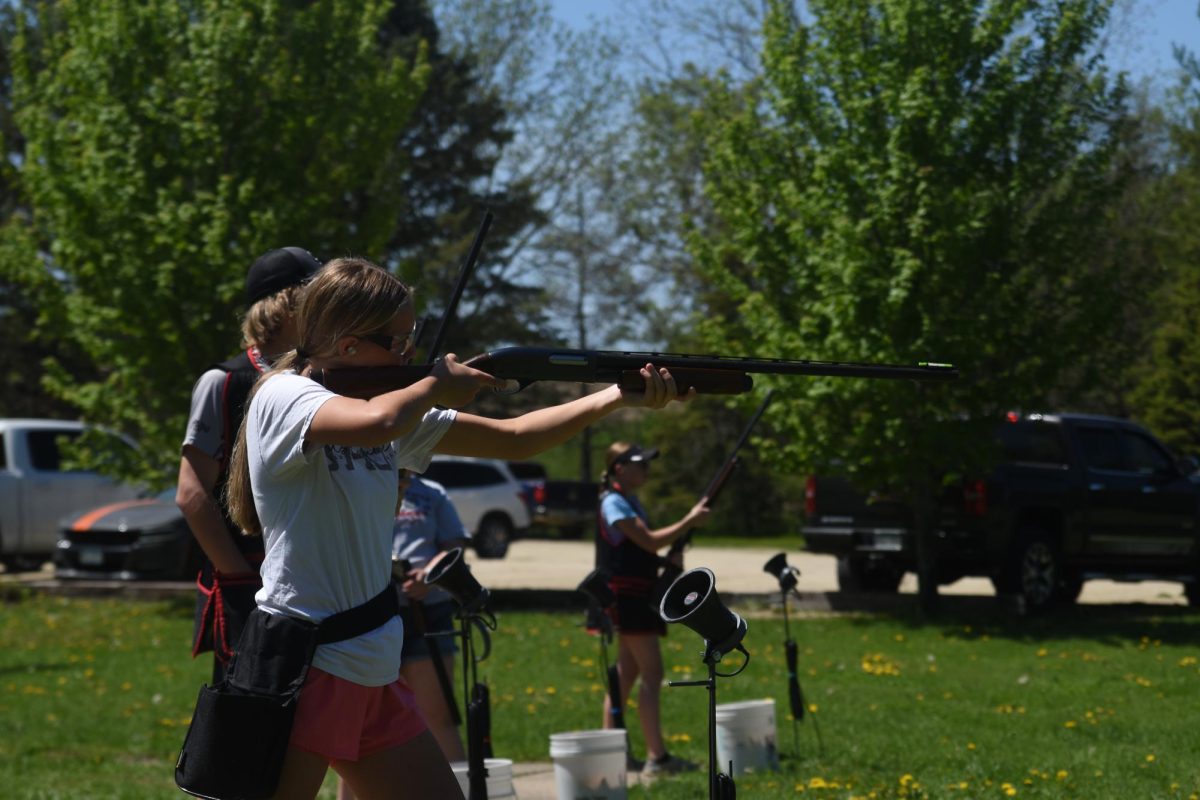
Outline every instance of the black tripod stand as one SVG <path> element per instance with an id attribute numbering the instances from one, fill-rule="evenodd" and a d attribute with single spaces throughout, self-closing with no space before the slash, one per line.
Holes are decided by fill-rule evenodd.
<path id="1" fill-rule="evenodd" d="M 429 634 L 427 636 L 454 636 L 459 638 L 462 660 L 464 701 L 466 705 L 466 729 L 469 790 L 468 800 L 487 800 L 485 759 L 492 756 L 490 732 L 490 706 L 487 687 L 478 681 L 477 665 L 489 656 L 491 647 L 490 631 L 496 630 L 497 624 L 490 611 L 476 612 L 465 612 L 461 607 L 456 616 L 460 630 Z M 484 645 L 482 655 L 476 655 L 472 633 L 475 628 L 479 629 Z"/>
<path id="2" fill-rule="evenodd" d="M 792 715 L 793 741 L 796 755 L 799 755 L 798 733 L 797 724 L 805 718 L 806 704 L 798 676 L 798 651 L 797 644 L 790 635 L 788 608 L 789 595 L 796 592 L 799 574 L 799 570 L 786 564 L 786 557 L 784 553 L 779 553 L 768 561 L 764 567 L 764 571 L 774 575 L 779 582 L 785 634 L 784 646 L 788 673 L 789 704 Z M 815 717 L 811 719 L 817 736 L 819 752 L 823 752 L 823 745 Z"/>
<path id="3" fill-rule="evenodd" d="M 736 790 L 732 776 L 717 771 L 716 722 L 716 677 L 734 677 L 742 672 L 749 663 L 750 655 L 741 643 L 747 632 L 746 622 L 722 604 L 716 591 L 714 574 L 703 566 L 683 574 L 666 591 L 660 605 L 660 616 L 665 622 L 684 624 L 700 635 L 705 643 L 703 662 L 708 666 L 708 676 L 706 680 L 669 682 L 669 686 L 703 686 L 709 691 L 708 724 L 708 746 L 709 800 L 736 800 Z M 746 657 L 739 669 L 731 673 L 717 673 L 716 665 L 724 655 L 736 648 Z"/>
<path id="4" fill-rule="evenodd" d="M 468 776 L 469 785 L 468 800 L 487 800 L 486 769 L 485 759 L 491 757 L 490 720 L 490 707 L 487 686 L 478 682 L 477 665 L 490 655 L 491 644 L 490 633 L 498 628 L 495 617 L 488 607 L 490 593 L 473 578 L 463 559 L 462 548 L 456 548 L 447 552 L 425 576 L 425 583 L 442 587 L 458 602 L 459 609 L 456 615 L 460 630 L 429 634 L 429 636 L 457 636 L 461 641 L 466 727 Z M 473 628 L 480 631 L 484 645 L 482 655 L 476 655 L 472 633 Z"/>
<path id="5" fill-rule="evenodd" d="M 734 647 L 746 657 L 743 663 L 737 671 L 730 673 L 720 673 L 716 671 L 716 665 L 722 657 L 721 651 L 713 647 L 706 639 L 703 660 L 708 669 L 708 679 L 691 681 L 669 681 L 668 686 L 673 687 L 700 686 L 707 688 L 709 696 L 708 711 L 708 748 L 709 796 L 710 800 L 736 800 L 736 788 L 733 778 L 728 774 L 717 771 L 716 720 L 716 677 L 732 677 L 741 673 L 747 666 L 750 658 L 749 654 L 739 643 Z"/>
<path id="6" fill-rule="evenodd" d="M 614 631 L 612 622 L 605 610 L 617 601 L 608 583 L 610 575 L 600 568 L 588 574 L 576 589 L 587 597 L 589 605 L 587 620 L 588 628 L 598 630 L 600 661 L 606 682 L 610 706 L 609 716 L 613 729 L 625 729 L 619 673 L 615 664 L 610 664 L 608 656 L 608 647 L 613 642 Z M 627 738 L 627 757 L 632 757 Z"/>

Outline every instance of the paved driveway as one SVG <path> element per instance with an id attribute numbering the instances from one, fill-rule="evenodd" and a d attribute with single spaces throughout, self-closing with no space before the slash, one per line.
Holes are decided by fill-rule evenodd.
<path id="1" fill-rule="evenodd" d="M 594 547 L 591 542 L 526 539 L 513 543 L 506 558 L 501 560 L 484 560 L 469 556 L 472 572 L 484 586 L 497 589 L 574 589 L 593 567 Z M 686 555 L 686 567 L 706 566 L 714 572 L 718 591 L 724 594 L 770 594 L 777 591 L 777 582 L 761 568 L 779 549 L 712 547 L 696 544 Z M 1150 581 L 1124 583 L 1107 580 L 1093 580 L 1086 583 L 1078 602 L 1085 604 L 1144 603 L 1171 605 L 1186 605 L 1181 583 Z M 837 592 L 836 561 L 832 556 L 816 555 L 796 551 L 787 553 L 788 564 L 800 570 L 798 589 L 804 595 Z M 965 578 L 939 590 L 943 595 L 995 596 L 991 581 L 981 578 Z M 916 577 L 909 573 L 899 586 L 901 594 L 916 594 Z"/>

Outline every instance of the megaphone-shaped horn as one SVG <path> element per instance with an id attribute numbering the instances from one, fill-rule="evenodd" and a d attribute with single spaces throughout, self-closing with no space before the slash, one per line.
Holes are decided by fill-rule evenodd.
<path id="1" fill-rule="evenodd" d="M 608 584 L 610 576 L 605 570 L 597 569 L 590 572 L 578 586 L 576 590 L 587 596 L 589 600 L 602 608 L 607 608 L 616 602 L 615 595 Z"/>
<path id="2" fill-rule="evenodd" d="M 768 560 L 764 566 L 764 571 L 774 576 L 779 582 L 781 591 L 786 592 L 795 588 L 797 584 L 797 571 L 786 563 L 786 555 L 783 551 Z"/>
<path id="3" fill-rule="evenodd" d="M 701 636 L 707 643 L 706 659 L 709 654 L 719 657 L 739 646 L 747 631 L 747 625 L 741 617 L 724 606 L 716 592 L 714 575 L 708 568 L 700 567 L 684 573 L 675 580 L 664 595 L 660 605 L 660 616 L 666 623 L 682 623 Z"/>
<path id="4" fill-rule="evenodd" d="M 475 579 L 465 561 L 462 547 L 448 550 L 424 576 L 424 583 L 442 588 L 450 594 L 467 614 L 479 613 L 486 608 L 491 593 Z"/>

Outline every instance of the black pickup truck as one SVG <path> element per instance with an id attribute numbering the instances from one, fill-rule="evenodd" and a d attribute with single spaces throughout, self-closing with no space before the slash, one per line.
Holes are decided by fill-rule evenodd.
<path id="1" fill-rule="evenodd" d="M 557 533 L 562 539 L 579 539 L 595 530 L 600 485 L 596 482 L 569 480 L 549 479 L 545 468 L 540 463 L 509 461 L 508 465 L 513 473 L 523 484 L 533 530 Z"/>
<path id="2" fill-rule="evenodd" d="M 1011 414 L 996 428 L 1001 462 L 982 478 L 962 480 L 946 486 L 938 500 L 932 554 L 938 584 L 947 584 L 967 575 L 990 577 L 998 593 L 1017 595 L 1029 610 L 1076 599 L 1086 579 L 1102 577 L 1125 581 L 1181 580 L 1191 606 L 1200 605 L 1200 479 L 1195 458 L 1177 459 L 1166 446 L 1137 424 L 1118 418 L 1077 414 Z M 807 551 L 837 556 L 839 585 L 845 591 L 895 591 L 905 571 L 917 571 L 911 511 L 904 503 L 882 494 L 862 493 L 838 477 L 810 476 L 806 488 L 806 523 L 803 529 Z"/>

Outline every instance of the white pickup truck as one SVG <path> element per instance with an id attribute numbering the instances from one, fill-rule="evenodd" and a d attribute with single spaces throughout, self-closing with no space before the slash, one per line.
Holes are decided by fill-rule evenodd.
<path id="1" fill-rule="evenodd" d="M 72 439 L 84 432 L 85 424 L 77 422 L 33 419 L 0 419 L 0 561 L 11 571 L 36 568 L 52 558 L 59 536 L 59 521 L 68 514 L 137 497 L 137 489 L 93 472 L 63 469 L 59 444 L 64 439 Z"/>

